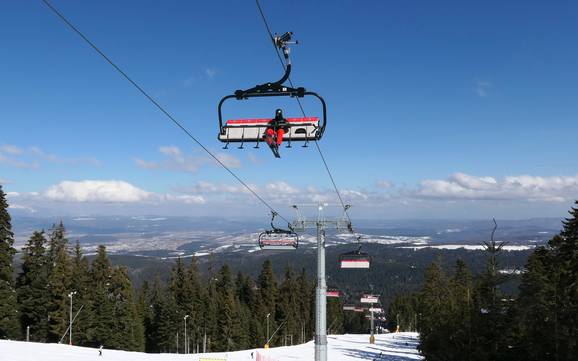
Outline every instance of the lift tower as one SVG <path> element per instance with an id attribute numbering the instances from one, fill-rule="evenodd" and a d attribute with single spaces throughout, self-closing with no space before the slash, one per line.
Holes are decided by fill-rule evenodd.
<path id="1" fill-rule="evenodd" d="M 323 213 L 323 211 L 327 204 L 318 204 L 318 214 L 317 219 L 307 219 L 303 217 L 297 205 L 293 206 L 297 213 L 297 218 L 292 224 L 292 228 L 295 232 L 300 231 L 302 232 L 308 229 L 316 229 L 317 237 L 317 275 L 316 298 L 316 305 L 315 316 L 316 320 L 315 337 L 315 361 L 327 361 L 327 343 L 326 300 L 326 293 L 327 289 L 325 271 L 325 229 L 348 230 L 352 229 L 351 223 L 345 213 L 341 218 L 331 219 L 326 219 Z"/>

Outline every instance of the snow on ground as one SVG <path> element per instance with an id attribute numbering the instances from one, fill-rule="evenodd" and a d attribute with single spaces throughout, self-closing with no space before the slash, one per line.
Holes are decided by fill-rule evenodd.
<path id="1" fill-rule="evenodd" d="M 146 361 L 178 361 L 182 360 L 199 361 L 205 359 L 213 361 L 243 361 L 256 360 L 258 352 L 266 361 L 312 361 L 314 357 L 314 345 L 312 341 L 302 345 L 272 348 L 268 350 L 259 349 L 255 350 L 247 350 L 225 353 L 195 354 L 148 354 L 135 352 L 117 351 L 104 349 L 102 358 L 98 356 L 98 349 L 57 344 L 28 343 L 19 341 L 10 341 L 0 340 L 0 360 L 5 361 Z M 418 342 L 417 333 L 399 333 L 391 334 L 376 335 L 376 342 L 372 345 L 368 343 L 369 335 L 328 335 L 328 361 L 336 361 L 370 360 L 389 361 L 398 361 L 421 360 L 416 349 Z"/>
<path id="2" fill-rule="evenodd" d="M 386 235 L 381 235 L 359 234 L 363 238 L 361 238 L 363 243 L 373 243 L 385 245 L 402 244 L 408 243 L 418 245 L 427 245 L 431 241 L 431 237 L 427 236 L 402 236 L 398 235 L 394 236 Z M 350 233 L 345 233 L 341 234 L 337 234 L 336 237 L 340 239 L 345 240 L 351 241 L 353 238 Z"/>
<path id="3" fill-rule="evenodd" d="M 482 245 L 466 245 L 450 244 L 445 245 L 440 245 L 418 246 L 403 246 L 398 248 L 419 249 L 430 248 L 441 249 L 454 250 L 462 248 L 468 250 L 483 250 L 486 248 Z M 533 249 L 536 247 L 533 245 L 505 245 L 502 250 L 509 251 L 520 251 Z"/>

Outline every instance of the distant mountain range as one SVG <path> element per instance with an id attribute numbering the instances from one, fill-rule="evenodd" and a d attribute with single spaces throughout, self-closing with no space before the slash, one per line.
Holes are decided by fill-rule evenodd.
<path id="1" fill-rule="evenodd" d="M 258 250 L 257 243 L 258 235 L 268 227 L 266 220 L 258 223 L 250 220 L 231 220 L 213 217 L 106 216 L 86 216 L 55 218 L 33 217 L 16 215 L 12 222 L 16 237 L 16 246 L 21 248 L 34 230 L 48 230 L 56 222 L 63 221 L 68 232 L 68 237 L 72 244 L 78 239 L 86 253 L 92 253 L 98 244 L 105 244 L 109 253 L 120 254 L 165 257 L 185 257 L 193 255 L 202 256 L 219 253 L 253 252 Z M 362 242 L 413 248 L 433 247 L 438 248 L 454 248 L 463 246 L 472 249 L 480 246 L 481 242 L 489 238 L 493 225 L 492 220 L 354 220 L 355 231 L 362 235 Z M 506 241 L 511 249 L 525 249 L 544 243 L 561 229 L 561 220 L 556 218 L 537 218 L 521 220 L 498 220 L 497 240 Z M 327 242 L 328 246 L 351 243 L 355 241 L 350 234 L 342 233 L 328 232 Z M 300 240 L 301 247 L 312 248 L 316 245 L 314 233 L 301 235 Z"/>

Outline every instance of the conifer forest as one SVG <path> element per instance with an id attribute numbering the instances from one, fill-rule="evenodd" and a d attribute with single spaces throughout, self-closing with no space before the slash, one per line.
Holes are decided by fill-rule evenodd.
<path id="1" fill-rule="evenodd" d="M 272 346 L 302 343 L 312 339 L 314 331 L 314 283 L 305 271 L 286 267 L 283 274 L 275 274 L 270 260 L 263 262 L 257 279 L 232 270 L 227 264 L 201 275 L 194 257 L 186 259 L 176 258 L 167 282 L 158 277 L 145 280 L 138 289 L 133 286 L 126 267 L 110 265 L 105 246 L 100 246 L 90 262 L 78 243 L 70 245 L 64 224 L 55 224 L 51 229 L 35 231 L 21 251 L 21 267 L 13 268 L 13 238 L 5 193 L 0 190 L 0 278 L 0 339 L 28 339 L 38 342 L 69 342 L 62 337 L 67 334 L 71 299 L 75 318 L 73 332 L 75 345 L 150 352 L 175 352 L 186 347 L 194 352 L 229 351 L 263 346 L 267 340 L 267 333 L 276 335 L 270 342 Z M 507 277 L 498 272 L 501 252 L 501 241 L 486 242 L 486 270 L 475 275 L 463 260 L 458 259 L 452 268 L 444 267 L 438 258 L 425 271 L 422 285 L 416 291 L 397 294 L 387 307 L 388 327 L 391 331 L 418 331 L 421 335 L 419 349 L 426 360 L 575 360 L 577 349 L 578 299 L 578 207 L 573 207 L 563 225 L 563 230 L 543 247 L 539 247 L 528 257 L 516 294 L 507 294 L 500 288 Z M 328 298 L 329 333 L 367 333 L 367 321 L 362 313 L 344 313 L 342 301 Z M 188 323 L 186 340 L 183 325 L 186 317 Z"/>

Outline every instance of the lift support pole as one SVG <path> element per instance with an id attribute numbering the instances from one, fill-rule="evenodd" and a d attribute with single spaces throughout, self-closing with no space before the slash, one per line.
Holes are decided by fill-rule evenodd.
<path id="1" fill-rule="evenodd" d="M 315 341 L 315 361 L 327 361 L 327 331 L 326 296 L 325 253 L 325 229 L 329 227 L 340 230 L 351 229 L 351 224 L 346 217 L 335 220 L 328 220 L 323 217 L 323 205 L 318 205 L 319 214 L 317 220 L 306 220 L 300 214 L 297 206 L 293 206 L 298 212 L 298 219 L 293 222 L 292 226 L 294 231 L 302 231 L 315 228 L 317 232 L 317 275 L 316 298 L 316 308 L 315 312 L 316 318 Z"/>

